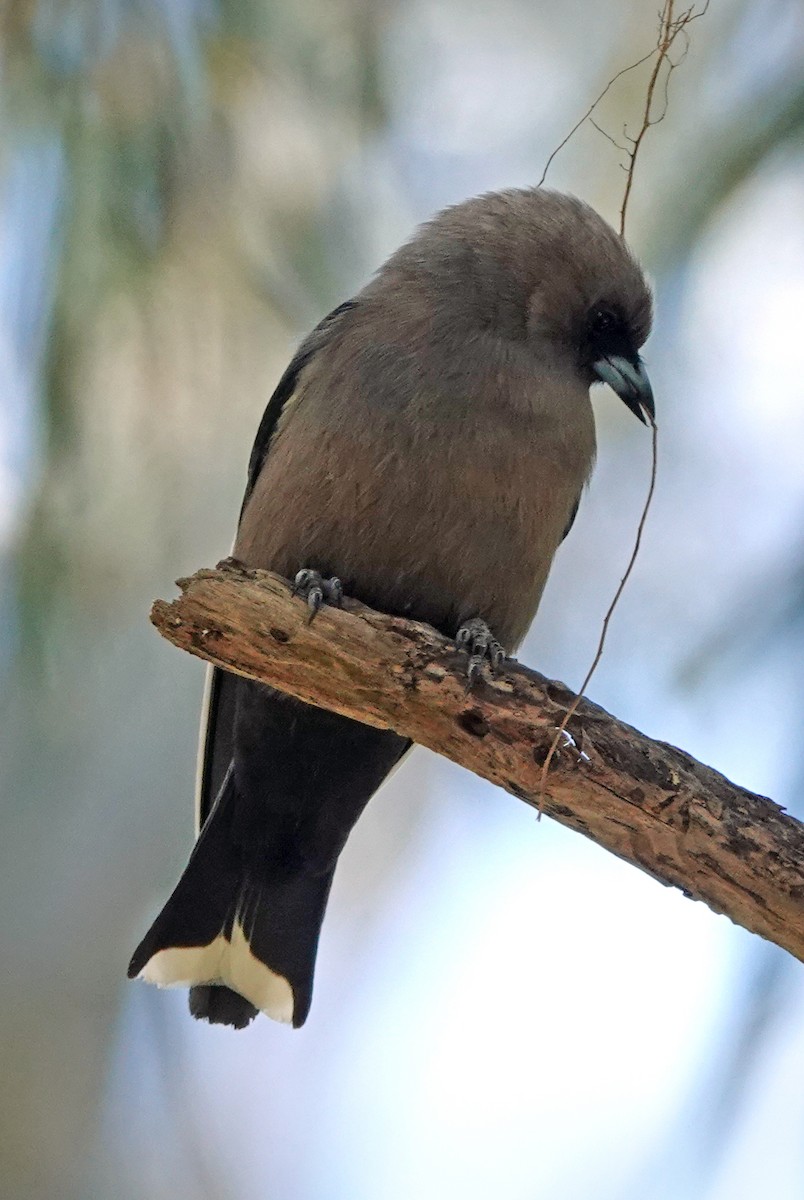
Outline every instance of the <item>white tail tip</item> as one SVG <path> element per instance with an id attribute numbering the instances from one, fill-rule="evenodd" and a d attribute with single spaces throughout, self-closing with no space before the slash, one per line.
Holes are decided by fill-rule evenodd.
<path id="1" fill-rule="evenodd" d="M 285 1023 L 292 1023 L 294 1010 L 293 992 L 287 979 L 270 969 L 252 954 L 248 940 L 239 922 L 234 922 L 230 940 L 221 934 L 205 946 L 189 947 L 171 947 L 155 952 L 139 973 L 139 978 L 161 987 L 218 984 L 226 985 L 244 997 L 272 1019 Z"/>

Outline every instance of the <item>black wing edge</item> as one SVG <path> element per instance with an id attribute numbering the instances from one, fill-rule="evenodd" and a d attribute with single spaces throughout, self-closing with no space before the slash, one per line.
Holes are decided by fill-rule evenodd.
<path id="1" fill-rule="evenodd" d="M 200 832 L 225 776 L 232 755 L 235 696 L 235 678 L 219 668 L 209 668 L 206 681 L 202 708 L 196 780 L 195 812 L 196 834 Z M 267 405 L 258 429 L 248 465 L 248 477 L 240 518 L 268 453 L 272 436 L 285 404 L 293 394 L 300 373 L 317 351 L 323 347 L 338 320 L 357 306 L 358 301 L 351 299 L 338 306 L 324 318 L 303 341 L 279 381 Z"/>
<path id="2" fill-rule="evenodd" d="M 561 542 L 563 542 L 571 531 L 577 516 L 581 499 L 581 494 L 579 494 L 576 500 L 572 510 L 566 527 L 561 538 Z"/>
<path id="3" fill-rule="evenodd" d="M 236 677 L 219 668 L 209 665 L 207 669 L 200 721 L 195 798 L 195 835 L 199 834 L 210 812 L 232 758 L 234 715 L 236 696 Z"/>
<path id="4" fill-rule="evenodd" d="M 271 439 L 285 404 L 293 394 L 300 373 L 317 351 L 324 346 L 334 324 L 346 313 L 354 309 L 358 303 L 354 298 L 339 305 L 320 321 L 302 343 L 283 374 L 267 405 L 259 426 L 249 460 L 247 484 L 240 513 L 241 517 L 267 455 Z"/>

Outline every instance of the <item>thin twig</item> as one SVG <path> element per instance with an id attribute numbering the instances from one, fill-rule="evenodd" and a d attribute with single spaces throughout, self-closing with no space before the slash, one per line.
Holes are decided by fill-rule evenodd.
<path id="1" fill-rule="evenodd" d="M 706 0 L 698 10 L 692 5 L 676 16 L 674 12 L 674 0 L 665 0 L 659 16 L 659 28 L 656 42 L 651 50 L 633 63 L 616 73 L 548 157 L 538 186 L 543 186 L 553 160 L 587 120 L 619 150 L 626 155 L 626 162 L 622 164 L 626 174 L 626 182 L 620 216 L 620 232 L 624 235 L 626 214 L 633 185 L 636 163 L 647 130 L 663 120 L 667 112 L 669 79 L 672 73 L 684 60 L 689 46 L 687 27 L 707 12 L 711 0 Z M 648 84 L 641 127 L 635 137 L 630 136 L 624 126 L 623 133 L 629 146 L 622 146 L 593 119 L 594 112 L 616 82 L 656 56 Z M 665 66 L 663 91 L 664 103 L 661 113 L 655 116 L 652 111 L 656 88 Z M 679 37 L 687 42 L 683 51 L 675 62 L 670 56 L 670 51 Z"/>
<path id="2" fill-rule="evenodd" d="M 677 16 L 674 15 L 674 0 L 666 0 L 660 15 L 659 33 L 655 50 L 656 61 L 648 83 L 641 126 L 635 138 L 631 139 L 626 175 L 626 184 L 620 214 L 620 233 L 624 237 L 627 210 L 633 184 L 637 158 L 647 130 L 662 122 L 667 114 L 669 102 L 669 84 L 671 75 L 685 59 L 689 49 L 689 38 L 687 26 L 706 14 L 711 0 L 707 0 L 698 11 L 693 5 Z M 665 74 L 663 91 L 664 101 L 661 113 L 653 115 L 654 96 L 659 78 L 665 65 L 667 69 Z M 670 57 L 670 52 L 679 36 L 686 44 L 676 61 Z"/>
<path id="3" fill-rule="evenodd" d="M 621 144 L 592 117 L 589 117 L 590 124 L 610 142 L 615 148 L 623 153 L 627 153 L 628 151 L 627 147 Z"/>
<path id="4" fill-rule="evenodd" d="M 652 462 L 650 482 L 645 502 L 637 530 L 632 553 L 623 576 L 604 618 L 596 653 L 584 680 L 558 727 L 543 764 L 540 777 L 538 810 L 540 819 L 549 770 L 568 724 L 576 712 L 586 690 L 601 660 L 611 619 L 633 569 L 638 555 L 644 530 L 654 494 L 657 475 L 658 448 L 657 439 L 658 430 L 656 422 L 652 419 Z"/>
<path id="5" fill-rule="evenodd" d="M 663 120 L 667 110 L 666 105 L 661 115 L 654 120 L 651 116 L 654 94 L 663 65 L 668 64 L 667 76 L 668 82 L 675 65 L 669 58 L 669 52 L 678 34 L 692 15 L 692 9 L 687 10 L 680 18 L 674 18 L 674 0 L 665 0 L 660 19 L 660 26 L 656 59 L 648 84 L 641 126 L 628 153 L 628 167 L 626 177 L 626 184 L 620 214 L 620 233 L 624 237 L 627 208 L 632 189 L 637 159 L 644 138 L 649 128 Z"/>
<path id="6" fill-rule="evenodd" d="M 611 88 L 621 77 L 637 68 L 650 59 L 655 52 L 654 48 L 638 60 L 620 71 L 611 79 L 582 116 L 553 151 L 548 158 L 541 177 L 538 182 L 537 186 L 542 186 L 546 179 L 550 166 L 557 155 L 592 114 Z"/>
<path id="7" fill-rule="evenodd" d="M 706 0 L 701 9 L 696 11 L 693 5 L 675 17 L 673 0 L 665 0 L 659 19 L 659 31 L 655 48 L 636 63 L 617 74 L 549 159 L 542 177 L 542 183 L 554 156 L 586 119 L 590 120 L 594 127 L 627 156 L 627 164 L 621 164 L 626 172 L 626 181 L 620 215 L 620 233 L 624 238 L 627 208 L 633 186 L 638 155 L 648 129 L 664 120 L 668 110 L 670 76 L 686 57 L 689 47 L 688 25 L 706 13 L 710 0 Z M 636 136 L 632 137 L 624 126 L 623 135 L 628 145 L 622 147 L 592 117 L 595 108 L 614 82 L 627 72 L 656 54 L 656 60 L 648 83 L 641 126 Z M 576 711 L 602 657 L 610 622 L 636 561 L 655 488 L 657 469 L 657 425 L 652 420 L 652 466 L 649 488 L 639 523 L 631 556 L 623 577 L 604 618 L 596 654 L 580 688 L 557 730 L 541 769 L 538 810 L 541 815 L 549 770 L 569 722 Z M 667 63 L 663 91 L 664 104 L 658 116 L 653 114 L 654 95 L 663 67 Z M 677 60 L 670 58 L 670 51 L 680 34 L 685 44 Z"/>

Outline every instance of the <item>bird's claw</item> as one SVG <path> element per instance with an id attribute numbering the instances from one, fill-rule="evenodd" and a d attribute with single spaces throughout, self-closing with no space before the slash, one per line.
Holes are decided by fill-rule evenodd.
<path id="1" fill-rule="evenodd" d="M 325 578 L 317 570 L 305 568 L 296 573 L 291 594 L 300 596 L 306 600 L 309 612 L 310 622 L 325 602 L 336 607 L 342 607 L 343 589 L 341 582 L 337 577 Z"/>
<path id="2" fill-rule="evenodd" d="M 468 653 L 467 675 L 470 687 L 480 673 L 484 662 L 488 661 L 493 672 L 497 671 L 505 661 L 506 655 L 504 648 L 494 637 L 486 622 L 481 618 L 473 618 L 460 627 L 455 638 L 456 649 Z"/>

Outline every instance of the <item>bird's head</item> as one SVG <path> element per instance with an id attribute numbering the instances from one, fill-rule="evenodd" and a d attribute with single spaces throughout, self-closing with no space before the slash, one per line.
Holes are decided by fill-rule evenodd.
<path id="1" fill-rule="evenodd" d="M 576 345 L 580 350 L 578 361 L 581 369 L 592 383 L 600 381 L 608 384 L 644 425 L 646 411 L 652 421 L 656 416 L 651 384 L 639 351 L 647 335 L 642 333 L 644 323 L 617 300 L 615 290 L 611 289 L 611 299 L 606 295 L 588 308 L 576 332 Z M 649 328 L 650 312 L 647 308 L 647 327 Z M 648 303 L 650 296 L 643 284 Z"/>
<path id="2" fill-rule="evenodd" d="M 652 295 L 641 268 L 620 235 L 589 206 L 575 197 L 540 188 L 492 192 L 447 209 L 431 221 L 400 255 L 415 253 L 415 268 L 431 272 L 433 281 L 445 295 L 448 290 L 453 315 L 458 292 L 465 319 L 530 348 L 541 368 L 572 375 L 586 387 L 598 381 L 607 382 L 641 421 L 655 416 L 652 388 L 639 352 L 651 329 Z"/>

